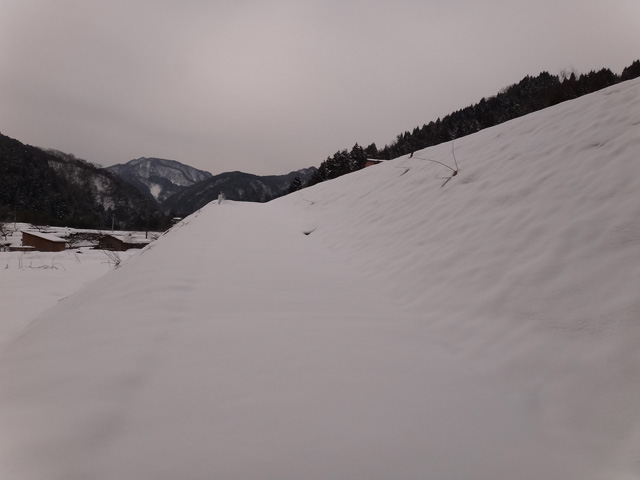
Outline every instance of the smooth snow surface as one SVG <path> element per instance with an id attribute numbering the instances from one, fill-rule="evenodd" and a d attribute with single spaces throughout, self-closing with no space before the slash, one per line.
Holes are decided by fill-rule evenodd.
<path id="1" fill-rule="evenodd" d="M 79 248 L 60 252 L 0 252 L 0 351 L 22 333 L 25 328 L 41 313 L 77 291 L 87 284 L 108 272 L 114 265 L 104 251 L 87 248 Z M 130 250 L 125 252 L 118 252 L 118 256 L 124 260 L 138 252 Z M 12 244 L 21 244 L 13 238 Z M 14 237 L 22 237 L 19 233 Z"/>
<path id="2" fill-rule="evenodd" d="M 460 173 L 441 188 L 447 169 L 422 157 L 452 164 L 451 145 L 442 145 L 366 169 L 265 204 L 211 203 L 126 263 L 41 315 L 24 334 L 4 347 L 0 359 L 0 468 L 3 479 L 388 479 L 640 479 L 640 118 L 640 83 L 637 79 L 455 141 Z"/>

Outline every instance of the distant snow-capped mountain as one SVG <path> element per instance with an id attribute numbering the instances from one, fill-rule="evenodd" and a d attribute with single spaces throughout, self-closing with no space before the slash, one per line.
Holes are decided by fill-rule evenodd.
<path id="1" fill-rule="evenodd" d="M 116 174 L 144 194 L 153 197 L 165 212 L 170 210 L 183 216 L 192 213 L 218 197 L 221 192 L 230 200 L 257 202 L 264 202 L 288 193 L 293 180 L 297 177 L 302 185 L 307 183 L 315 171 L 315 167 L 305 168 L 282 175 L 259 176 L 237 171 L 215 175 L 173 160 L 144 157 L 108 167 L 105 169 Z"/>
<path id="2" fill-rule="evenodd" d="M 155 200 L 161 203 L 172 195 L 188 187 L 212 177 L 211 173 L 184 164 L 174 160 L 155 158 L 142 157 L 123 164 L 118 164 L 105 168 L 118 175 L 144 193 L 153 196 Z"/>

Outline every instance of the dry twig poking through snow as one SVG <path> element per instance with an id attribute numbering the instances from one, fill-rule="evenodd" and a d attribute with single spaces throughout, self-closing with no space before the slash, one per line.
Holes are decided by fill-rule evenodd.
<path id="1" fill-rule="evenodd" d="M 452 174 L 448 177 L 435 177 L 438 179 L 443 179 L 445 180 L 441 186 L 441 188 L 445 186 L 450 180 L 458 174 L 459 170 L 456 157 L 455 158 L 454 145 L 452 141 L 452 154 L 454 161 L 455 169 L 452 167 L 442 162 L 435 160 L 426 158 L 418 157 L 413 157 L 413 153 L 410 158 L 415 158 L 439 164 L 451 170 Z"/>
<path id="2" fill-rule="evenodd" d="M 106 263 L 114 269 L 116 269 L 120 266 L 121 262 L 121 259 L 119 255 L 116 251 L 105 250 L 104 252 L 107 257 L 108 257 L 108 261 L 102 263 Z"/>

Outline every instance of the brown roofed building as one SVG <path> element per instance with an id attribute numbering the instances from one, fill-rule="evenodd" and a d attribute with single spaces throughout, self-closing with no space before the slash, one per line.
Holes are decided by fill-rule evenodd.
<path id="1" fill-rule="evenodd" d="M 132 248 L 136 248 L 140 249 L 151 243 L 151 240 L 138 238 L 132 235 L 119 235 L 107 234 L 99 239 L 99 248 L 104 250 L 125 251 Z"/>
<path id="2" fill-rule="evenodd" d="M 378 159 L 367 158 L 364 166 L 365 168 L 368 167 L 381 163 L 386 160 Z"/>
<path id="3" fill-rule="evenodd" d="M 50 234 L 32 231 L 22 231 L 22 247 L 33 247 L 36 251 L 51 252 L 55 252 L 64 251 L 66 248 L 66 241 L 63 239 L 54 235 Z"/>

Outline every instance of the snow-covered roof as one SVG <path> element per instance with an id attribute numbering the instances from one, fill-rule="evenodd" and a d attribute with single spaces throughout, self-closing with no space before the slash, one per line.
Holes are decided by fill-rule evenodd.
<path id="1" fill-rule="evenodd" d="M 114 238 L 124 243 L 131 244 L 144 244 L 149 243 L 153 240 L 151 239 L 138 237 L 133 235 L 121 234 L 107 234 L 104 236 L 109 236 Z"/>
<path id="2" fill-rule="evenodd" d="M 146 244 L 151 243 L 152 239 L 138 238 L 133 237 L 131 238 L 126 238 L 124 241 L 129 244 Z"/>
<path id="3" fill-rule="evenodd" d="M 29 231 L 25 230 L 21 233 L 26 233 L 30 235 L 44 239 L 48 241 L 59 243 L 66 243 L 66 240 L 51 234 L 39 232 L 37 231 Z"/>

